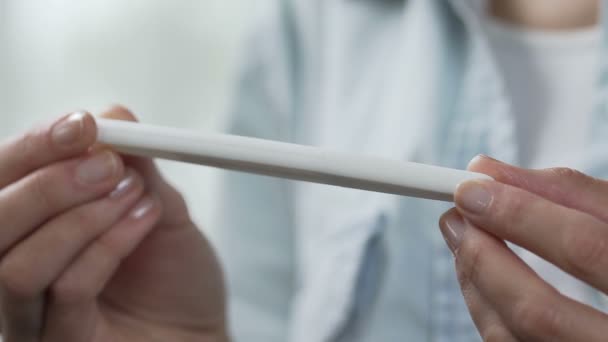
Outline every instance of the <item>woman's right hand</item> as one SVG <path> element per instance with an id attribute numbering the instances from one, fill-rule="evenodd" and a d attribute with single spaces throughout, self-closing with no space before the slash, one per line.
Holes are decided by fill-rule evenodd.
<path id="1" fill-rule="evenodd" d="M 150 160 L 121 156 L 110 150 L 95 145 L 97 131 L 95 121 L 90 114 L 76 113 L 62 118 L 56 123 L 36 129 L 0 145 L 0 305 L 0 318 L 5 342 L 100 341 L 148 341 L 153 339 L 184 341 L 220 341 L 226 338 L 224 320 L 224 292 L 220 268 L 210 246 L 190 219 L 184 202 L 180 195 L 162 179 Z M 108 116 L 120 119 L 133 120 L 132 115 L 118 106 L 109 112 Z"/>

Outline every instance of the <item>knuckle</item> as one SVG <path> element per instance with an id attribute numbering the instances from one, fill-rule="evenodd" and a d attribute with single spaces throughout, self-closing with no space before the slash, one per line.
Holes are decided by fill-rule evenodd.
<path id="1" fill-rule="evenodd" d="M 521 190 L 509 189 L 504 191 L 500 195 L 501 202 L 500 205 L 495 205 L 493 209 L 498 222 L 506 222 L 505 228 L 514 227 L 518 227 L 525 223 L 526 215 L 524 214 L 529 206 L 528 196 L 522 196 Z"/>
<path id="2" fill-rule="evenodd" d="M 457 277 L 461 287 L 465 291 L 474 285 L 477 281 L 480 273 L 479 272 L 483 258 L 483 245 L 476 239 L 464 239 L 456 254 Z"/>
<path id="3" fill-rule="evenodd" d="M 38 171 L 31 174 L 31 193 L 35 196 L 33 196 L 38 202 L 42 208 L 52 208 L 54 202 L 52 194 L 49 190 L 49 186 L 50 182 L 49 177 L 44 171 Z"/>
<path id="4" fill-rule="evenodd" d="M 537 221 L 542 218 L 538 213 L 545 213 L 552 209 L 553 204 L 524 190 L 509 187 L 505 189 L 498 195 L 499 199 L 495 201 L 495 205 L 493 205 L 493 216 L 492 221 L 499 236 L 507 240 L 516 239 L 520 239 L 529 229 L 533 228 L 537 225 Z"/>
<path id="5" fill-rule="evenodd" d="M 512 321 L 516 332 L 520 336 L 533 339 L 540 338 L 544 339 L 558 336 L 562 325 L 564 324 L 562 316 L 555 305 L 551 305 L 543 301 L 526 296 L 514 305 Z"/>
<path id="6" fill-rule="evenodd" d="M 5 258 L 0 264 L 0 285 L 5 292 L 10 296 L 23 299 L 33 298 L 39 294 L 41 290 L 35 286 L 35 282 L 28 274 L 28 267 L 21 262 L 19 258 Z"/>
<path id="7" fill-rule="evenodd" d="M 580 171 L 579 171 L 575 169 L 563 167 L 559 167 L 557 168 L 552 168 L 548 170 L 549 172 L 553 174 L 559 178 L 565 178 L 572 179 L 578 181 L 588 181 L 593 179 L 589 177 Z"/>
<path id="8" fill-rule="evenodd" d="M 68 276 L 62 276 L 54 283 L 52 285 L 50 289 L 50 294 L 55 302 L 62 305 L 70 305 L 84 302 L 92 298 L 91 291 L 85 287 L 79 284 L 79 282 L 72 277 Z"/>
<path id="9" fill-rule="evenodd" d="M 108 114 L 112 117 L 112 113 L 114 117 L 117 116 L 121 118 L 132 119 L 130 120 L 135 120 L 135 116 L 131 111 L 130 109 L 125 106 L 121 104 L 117 104 L 113 105 Z"/>
<path id="10" fill-rule="evenodd" d="M 581 275 L 591 276 L 597 273 L 602 274 L 608 266 L 608 234 L 590 229 L 569 229 L 565 235 L 564 245 L 566 246 L 564 255 L 567 263 L 573 270 Z"/>
<path id="11" fill-rule="evenodd" d="M 22 166 L 27 167 L 31 166 L 32 162 L 32 157 L 38 150 L 37 146 L 38 146 L 37 142 L 40 138 L 40 134 L 39 130 L 32 130 L 25 133 L 18 138 L 14 143 L 14 149 L 17 156 L 19 156 L 17 162 L 21 164 Z"/>
<path id="12" fill-rule="evenodd" d="M 36 150 L 37 142 L 39 138 L 40 134 L 38 130 L 32 130 L 23 134 L 18 141 L 18 151 L 21 155 L 25 156 L 29 155 Z"/>

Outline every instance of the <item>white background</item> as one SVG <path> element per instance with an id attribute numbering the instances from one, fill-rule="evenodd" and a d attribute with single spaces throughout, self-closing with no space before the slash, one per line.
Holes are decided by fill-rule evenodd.
<path id="1" fill-rule="evenodd" d="M 97 112 L 114 103 L 124 104 L 130 108 L 145 122 L 204 130 L 221 130 L 229 104 L 238 57 L 238 49 L 258 7 L 267 0 L 85 0 L 0 0 L 0 139 L 22 131 L 34 123 L 47 120 L 74 109 L 85 109 Z M 161 166 L 171 181 L 185 194 L 195 218 L 206 230 L 212 229 L 213 202 L 217 172 L 202 167 L 162 161 Z"/>

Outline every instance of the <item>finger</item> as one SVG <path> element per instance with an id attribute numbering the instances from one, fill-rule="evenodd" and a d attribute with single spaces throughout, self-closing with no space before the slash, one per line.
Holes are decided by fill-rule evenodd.
<path id="1" fill-rule="evenodd" d="M 483 341 L 502 341 L 506 342 L 518 340 L 508 329 L 502 321 L 501 317 L 487 300 L 480 293 L 473 283 L 468 282 L 461 286 L 461 290 L 466 303 L 472 318 Z M 449 234 L 453 236 L 453 229 L 449 223 L 455 220 L 463 221 L 456 210 L 452 209 L 442 216 L 440 220 L 440 227 L 444 236 Z M 446 243 L 451 244 L 451 242 L 446 238 Z"/>
<path id="2" fill-rule="evenodd" d="M 0 262 L 0 276 L 2 286 L 16 297 L 31 298 L 41 295 L 71 262 L 75 256 L 101 234 L 115 224 L 135 203 L 143 193 L 143 183 L 140 177 L 130 169 L 114 191 L 104 198 L 78 207 L 55 218 L 45 224 L 9 251 Z"/>
<path id="3" fill-rule="evenodd" d="M 485 156 L 478 156 L 472 160 L 469 166 L 469 170 L 487 174 L 500 182 L 521 188 L 557 203 L 567 207 L 584 211 L 608 222 L 608 213 L 605 209 L 608 205 L 608 182 L 588 176 L 575 170 L 566 168 L 555 168 L 540 170 L 523 169 L 500 162 Z"/>
<path id="4" fill-rule="evenodd" d="M 514 336 L 509 330 L 507 326 L 503 323 L 501 318 L 488 301 L 482 297 L 478 290 L 473 286 L 468 286 L 470 287 L 461 289 L 471 316 L 480 335 L 483 341 L 516 342 L 520 340 Z"/>
<path id="5" fill-rule="evenodd" d="M 64 272 L 52 286 L 46 327 L 44 333 L 45 341 L 84 341 L 94 329 L 96 305 L 124 305 L 124 303 L 115 303 L 110 295 L 99 303 L 95 301 L 124 259 L 129 256 L 155 226 L 160 218 L 162 209 L 159 200 L 149 195 L 141 199 L 126 217 L 92 243 Z M 103 336 L 99 340 L 107 340 Z"/>
<path id="6" fill-rule="evenodd" d="M 41 167 L 61 160 L 73 157 L 85 152 L 96 140 L 97 132 L 95 121 L 89 113 L 79 112 L 63 117 L 55 123 L 42 128 L 34 129 L 20 136 L 0 145 L 0 189 Z"/>
<path id="7" fill-rule="evenodd" d="M 143 185 L 133 172 L 128 172 L 126 177 L 107 198 L 83 206 L 60 216 L 46 224 L 20 244 L 13 248 L 0 262 L 0 282 L 3 324 L 8 335 L 19 336 L 18 342 L 26 340 L 24 334 L 34 338 L 41 331 L 43 314 L 44 292 L 51 283 L 69 263 L 72 257 L 83 248 L 101 231 L 112 225 L 137 199 L 142 193 Z"/>
<path id="8" fill-rule="evenodd" d="M 124 173 L 124 167 L 119 156 L 108 151 L 101 151 L 84 158 L 58 163 L 38 170 L 24 178 L 0 191 L 0 218 L 3 222 L 2 233 L 0 237 L 0 253 L 3 253 L 16 242 L 24 237 L 37 227 L 54 216 L 71 208 L 96 199 L 111 191 L 120 181 Z"/>
<path id="9" fill-rule="evenodd" d="M 608 225 L 591 215 L 562 206 L 524 190 L 496 182 L 488 181 L 474 181 L 461 184 L 456 190 L 455 201 L 459 212 L 477 226 L 498 237 L 512 242 L 546 259 L 564 270 L 603 291 L 608 293 L 608 277 L 605 271 L 608 267 Z"/>
<path id="10" fill-rule="evenodd" d="M 604 314 L 561 295 L 541 279 L 502 242 L 456 215 L 447 217 L 444 223 L 448 227 L 446 237 L 455 254 L 458 277 L 462 288 L 475 287 L 479 292 L 492 306 L 512 333 L 521 340 L 564 341 L 604 341 L 608 333 L 608 316 Z"/>
<path id="11" fill-rule="evenodd" d="M 164 178 L 152 159 L 130 156 L 124 157 L 126 164 L 138 170 L 143 176 L 148 189 L 159 196 L 164 205 L 164 213 L 166 214 L 162 219 L 163 227 L 176 227 L 187 223 L 190 219 L 186 203 L 181 195 Z M 115 106 L 100 115 L 105 118 L 118 120 L 138 122 L 136 116 L 126 108 L 121 106 Z"/>
<path id="12" fill-rule="evenodd" d="M 482 297 L 478 290 L 473 286 L 468 286 L 468 288 L 462 288 L 461 290 L 472 318 L 479 333 L 483 341 L 517 342 L 519 340 L 512 334 L 504 323 L 499 315 L 488 301 Z"/>

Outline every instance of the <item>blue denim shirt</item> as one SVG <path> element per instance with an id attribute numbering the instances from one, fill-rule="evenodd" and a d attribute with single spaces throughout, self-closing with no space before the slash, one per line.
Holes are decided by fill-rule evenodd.
<path id="1" fill-rule="evenodd" d="M 243 53 L 243 67 L 230 128 L 232 133 L 319 146 L 464 169 L 472 157 L 481 152 L 517 165 L 518 159 L 514 121 L 501 77 L 485 38 L 480 2 L 460 0 L 285 0 L 272 3 Z M 437 219 L 449 204 L 235 173 L 225 176 L 216 241 L 226 269 L 230 293 L 230 320 L 236 340 L 265 342 L 370 341 L 470 341 L 479 340 L 459 290 L 451 256 L 437 230 Z M 598 74 L 598 102 L 589 131 L 588 154 L 583 171 L 598 176 L 608 176 L 607 65 Z M 590 289 L 587 303 L 601 306 L 601 296 Z"/>

